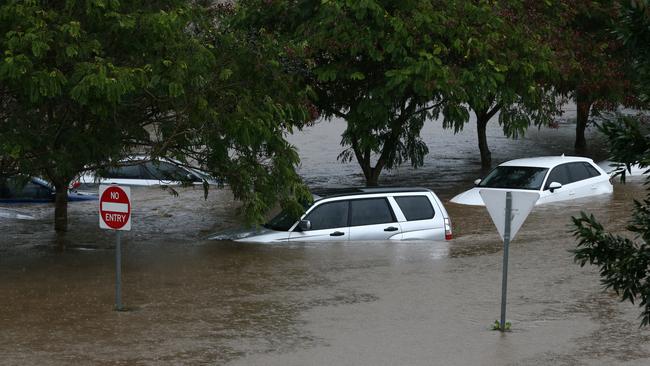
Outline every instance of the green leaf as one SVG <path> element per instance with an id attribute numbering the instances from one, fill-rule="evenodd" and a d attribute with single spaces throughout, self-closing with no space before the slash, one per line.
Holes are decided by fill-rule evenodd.
<path id="1" fill-rule="evenodd" d="M 365 79 L 365 75 L 361 72 L 353 72 L 350 77 L 353 80 L 363 80 Z"/>
<path id="2" fill-rule="evenodd" d="M 219 78 L 222 80 L 227 80 L 232 76 L 233 72 L 231 69 L 225 68 L 220 71 Z"/>
<path id="3" fill-rule="evenodd" d="M 174 82 L 170 82 L 168 86 L 168 92 L 171 97 L 178 97 L 184 94 L 184 89 L 182 85 L 178 83 Z"/>
<path id="4" fill-rule="evenodd" d="M 72 58 L 78 55 L 79 54 L 78 49 L 75 45 L 69 45 L 68 47 L 67 45 L 65 52 L 67 57 Z"/>

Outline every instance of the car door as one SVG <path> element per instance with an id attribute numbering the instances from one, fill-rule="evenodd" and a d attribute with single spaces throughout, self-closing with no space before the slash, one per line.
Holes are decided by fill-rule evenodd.
<path id="1" fill-rule="evenodd" d="M 157 181 L 152 181 L 146 177 L 146 173 L 143 169 L 141 164 L 133 163 L 129 165 L 125 165 L 108 169 L 106 173 L 99 182 L 102 183 L 112 183 L 126 185 L 132 185 L 145 186 L 157 183 Z"/>
<path id="2" fill-rule="evenodd" d="M 572 199 L 575 194 L 571 185 L 571 179 L 568 164 L 560 164 L 552 169 L 549 173 L 544 186 L 544 192 L 549 195 L 544 198 L 544 202 L 553 202 Z M 551 192 L 549 185 L 554 182 L 562 183 L 562 187 Z"/>
<path id="3" fill-rule="evenodd" d="M 441 240 L 445 240 L 445 234 L 444 219 L 443 215 L 436 215 L 432 202 L 427 195 L 402 195 L 393 197 L 404 217 L 404 221 L 399 223 L 403 232 L 403 240 L 420 239 Z"/>
<path id="4" fill-rule="evenodd" d="M 592 177 L 583 162 L 576 162 L 567 164 L 569 171 L 569 175 L 571 179 L 571 183 L 569 184 L 569 188 L 571 188 L 571 198 L 576 198 L 585 197 L 593 195 L 592 190 L 597 188 L 595 184 L 595 180 L 590 178 Z"/>
<path id="5" fill-rule="evenodd" d="M 303 220 L 309 220 L 311 224 L 311 230 L 301 231 L 296 227 L 289 237 L 289 241 L 343 241 L 349 239 L 348 215 L 349 211 L 349 200 L 342 200 L 340 201 L 325 202 L 316 206 L 306 214 Z"/>
<path id="6" fill-rule="evenodd" d="M 598 171 L 586 162 L 577 162 L 568 164 L 572 181 L 571 185 L 574 192 L 574 198 L 585 197 L 601 193 L 604 184 L 606 192 L 608 183 L 608 177 L 600 174 Z"/>
<path id="7" fill-rule="evenodd" d="M 386 197 L 378 197 L 376 198 L 366 198 L 350 200 L 350 240 L 376 240 L 401 239 L 402 235 L 401 227 L 394 214 Z"/>

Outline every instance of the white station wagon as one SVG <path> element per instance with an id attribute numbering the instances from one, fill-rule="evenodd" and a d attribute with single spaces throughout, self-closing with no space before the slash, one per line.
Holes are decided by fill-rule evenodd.
<path id="1" fill-rule="evenodd" d="M 291 219 L 285 213 L 280 213 L 261 228 L 249 230 L 233 230 L 215 235 L 209 238 L 216 240 L 231 240 L 249 242 L 325 241 L 372 240 L 412 240 L 416 239 L 439 240 L 450 240 L 452 236 L 450 219 L 441 201 L 431 190 L 420 188 L 361 188 L 319 199 L 313 204 L 299 220 Z"/>
<path id="2" fill-rule="evenodd" d="M 553 157 L 537 157 L 512 160 L 501 164 L 494 169 L 483 179 L 475 180 L 475 187 L 452 198 L 450 202 L 468 205 L 485 205 L 479 194 L 480 189 L 492 189 L 508 191 L 538 191 L 541 195 L 536 205 L 610 193 L 614 190 L 609 180 L 610 176 L 590 159 L 581 157 L 565 156 Z"/>

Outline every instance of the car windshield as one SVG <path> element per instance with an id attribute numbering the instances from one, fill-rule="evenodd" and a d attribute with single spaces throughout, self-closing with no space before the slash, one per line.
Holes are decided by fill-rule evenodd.
<path id="1" fill-rule="evenodd" d="M 269 229 L 279 231 L 288 231 L 295 222 L 296 222 L 297 218 L 293 217 L 287 212 L 283 210 L 277 215 L 270 220 L 262 226 Z"/>
<path id="2" fill-rule="evenodd" d="M 282 211 L 262 226 L 266 228 L 277 231 L 288 231 L 299 218 L 289 214 L 287 211 L 283 210 Z M 305 211 L 312 205 L 310 204 L 303 203 L 303 207 L 305 208 Z"/>
<path id="3" fill-rule="evenodd" d="M 478 187 L 495 188 L 510 188 L 515 189 L 538 190 L 541 188 L 544 178 L 548 170 L 548 168 L 516 166 L 499 166 L 493 170 L 479 183 Z"/>

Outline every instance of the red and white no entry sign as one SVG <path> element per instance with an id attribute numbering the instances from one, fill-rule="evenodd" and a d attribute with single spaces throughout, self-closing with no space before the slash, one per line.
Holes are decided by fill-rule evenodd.
<path id="1" fill-rule="evenodd" d="M 104 229 L 121 230 L 131 230 L 131 220 L 130 187 L 122 187 L 115 185 L 100 185 L 99 190 L 100 201 L 99 214 L 99 218 L 100 228 Z"/>

